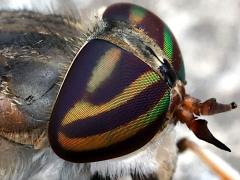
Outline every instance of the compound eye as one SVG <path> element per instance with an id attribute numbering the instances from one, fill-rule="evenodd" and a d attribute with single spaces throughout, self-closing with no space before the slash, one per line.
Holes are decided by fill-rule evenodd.
<path id="1" fill-rule="evenodd" d="M 142 30 L 158 44 L 170 61 L 178 76 L 179 80 L 185 81 L 185 73 L 184 66 L 181 53 L 178 45 L 176 40 L 174 36 L 168 27 L 161 19 L 151 12 L 144 8 L 133 4 L 123 3 L 119 3 L 111 6 L 107 8 L 103 15 L 103 19 L 109 23 L 122 22 L 126 22 L 135 26 Z"/>
<path id="2" fill-rule="evenodd" d="M 168 87 L 164 81 L 148 65 L 132 54 L 107 41 L 95 39 L 88 42 L 79 52 L 69 70 L 63 83 L 53 109 L 49 126 L 49 140 L 53 150 L 62 158 L 74 162 L 84 162 L 101 160 L 115 157 L 129 153 L 141 147 L 149 141 L 162 126 L 165 120 L 165 115 L 168 109 L 170 96 Z"/>

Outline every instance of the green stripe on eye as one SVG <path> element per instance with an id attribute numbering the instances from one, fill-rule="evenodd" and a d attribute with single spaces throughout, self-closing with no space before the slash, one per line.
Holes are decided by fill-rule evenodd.
<path id="1" fill-rule="evenodd" d="M 168 91 L 166 91 L 164 95 L 158 102 L 154 107 L 144 114 L 143 114 L 136 119 L 137 120 L 132 121 L 126 125 L 118 128 L 123 128 L 123 130 L 122 130 L 117 133 L 117 137 L 121 136 L 125 136 L 127 135 L 128 137 L 132 136 L 127 134 L 135 132 L 134 134 L 140 130 L 144 128 L 153 122 L 157 120 L 160 116 L 166 112 L 169 106 L 170 100 L 170 92 Z M 110 143 L 110 144 L 116 140 L 117 139 L 112 139 L 112 133 L 108 143 Z"/>
<path id="2" fill-rule="evenodd" d="M 162 79 L 160 77 L 158 74 L 154 73 L 149 73 L 149 76 L 145 76 L 147 77 L 145 78 L 141 81 L 142 84 L 149 85 L 150 82 L 152 84 L 157 82 Z"/>
<path id="3" fill-rule="evenodd" d="M 173 45 L 171 33 L 168 27 L 166 26 L 164 26 L 164 51 L 169 59 L 170 60 L 172 60 L 173 54 Z"/>
<path id="4" fill-rule="evenodd" d="M 180 80 L 185 81 L 185 72 L 184 63 L 182 62 L 179 69 L 178 73 L 177 73 Z"/>
<path id="5" fill-rule="evenodd" d="M 159 117 L 162 114 L 167 111 L 169 104 L 170 100 L 169 96 L 170 98 L 170 93 L 171 92 L 167 91 L 160 101 L 153 107 L 153 109 L 149 111 L 146 115 L 145 123 L 146 122 L 148 124 L 156 120 L 158 116 Z"/>
<path id="6" fill-rule="evenodd" d="M 165 112 L 167 112 L 168 106 L 169 108 L 170 97 L 170 93 L 171 92 L 167 91 L 158 103 L 150 110 L 146 113 L 140 116 L 133 124 L 134 124 L 134 126 L 130 127 L 134 129 L 141 127 L 139 128 L 143 128 L 155 121 L 156 121 L 157 118 Z"/>
<path id="7" fill-rule="evenodd" d="M 146 11 L 142 8 L 141 7 L 133 6 L 130 10 L 130 12 L 131 16 L 141 18 L 139 19 L 143 19 L 145 16 Z"/>

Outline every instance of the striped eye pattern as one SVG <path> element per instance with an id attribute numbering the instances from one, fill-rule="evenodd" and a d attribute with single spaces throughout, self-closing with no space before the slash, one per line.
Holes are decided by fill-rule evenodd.
<path id="1" fill-rule="evenodd" d="M 166 121 L 165 117 L 170 103 L 170 88 L 158 73 L 157 73 L 147 64 L 132 53 L 106 40 L 96 38 L 91 40 L 83 46 L 75 58 L 67 73 L 59 93 L 53 109 L 49 125 L 49 141 L 52 148 L 57 155 L 68 161 L 80 163 L 98 161 L 118 157 L 132 152 L 140 148 L 152 139 L 157 132 L 163 129 Z M 179 74 L 180 78 L 184 78 L 184 68 L 182 71 L 183 64 L 178 47 L 172 34 L 162 21 L 150 12 L 140 7 L 130 4 L 121 3 L 109 7 L 103 15 L 103 19 L 108 22 L 115 21 L 122 21 L 135 24 L 144 29 L 151 38 L 157 38 L 156 41 L 171 60 L 173 66 Z M 146 18 L 150 18 L 154 17 L 153 25 L 159 27 L 159 38 L 153 29 L 149 29 Z M 177 49 L 178 53 L 173 51 Z"/>
<path id="2" fill-rule="evenodd" d="M 168 27 L 161 19 L 151 12 L 147 10 L 142 7 L 136 5 L 125 3 L 118 3 L 120 4 L 115 4 L 107 8 L 103 15 L 103 19 L 111 23 L 111 22 L 122 21 L 127 22 L 139 28 L 144 30 L 144 32 L 154 40 L 160 47 L 163 50 L 170 61 L 180 80 L 185 81 L 185 74 L 184 65 L 182 60 L 182 56 L 178 45 L 176 40 L 174 36 Z"/>

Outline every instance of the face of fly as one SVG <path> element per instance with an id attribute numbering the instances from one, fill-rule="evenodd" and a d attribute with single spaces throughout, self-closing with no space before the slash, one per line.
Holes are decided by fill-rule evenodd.
<path id="1" fill-rule="evenodd" d="M 146 9 L 135 5 L 124 3 L 120 3 L 108 7 L 103 14 L 103 19 L 106 23 L 106 27 L 84 46 L 81 49 L 75 58 L 66 76 L 59 93 L 53 110 L 49 127 L 49 140 L 54 152 L 64 159 L 74 162 L 84 162 L 95 161 L 118 157 L 129 153 L 141 147 L 151 140 L 157 132 L 163 130 L 169 119 L 178 120 L 188 126 L 194 133 L 199 138 L 213 144 L 222 149 L 230 151 L 228 147 L 216 139 L 207 128 L 207 124 L 205 120 L 194 121 L 202 114 L 213 114 L 230 110 L 236 107 L 235 103 L 224 105 L 217 103 L 213 98 L 201 104 L 199 100 L 194 98 L 186 94 L 184 88 L 185 76 L 183 62 L 179 48 L 173 35 L 165 23 L 159 18 Z"/>
<path id="2" fill-rule="evenodd" d="M 99 32 L 84 46 L 80 43 L 82 48 L 75 58 L 73 52 L 69 52 L 68 48 L 78 44 L 78 40 L 63 40 L 58 36 L 53 36 L 52 43 L 56 39 L 60 41 L 54 45 L 63 50 L 68 59 L 75 59 L 72 64 L 63 60 L 59 61 L 60 56 L 54 57 L 52 62 L 40 58 L 35 53 L 31 55 L 39 58 L 35 61 L 21 57 L 17 64 L 7 56 L 3 55 L 3 88 L 1 92 L 4 97 L 3 102 L 7 108 L 2 112 L 15 112 L 7 115 L 2 125 L 5 130 L 2 134 L 8 138 L 21 143 L 31 143 L 32 139 L 26 141 L 12 136 L 12 132 L 36 130 L 36 136 L 40 137 L 47 125 L 47 121 L 51 119 L 49 129 L 49 139 L 52 147 L 57 154 L 63 158 L 75 162 L 81 162 L 94 161 L 116 157 L 132 152 L 141 147 L 151 140 L 157 131 L 161 131 L 167 123 L 166 116 L 169 106 L 172 107 L 171 118 L 177 118 L 184 123 L 199 137 L 225 150 L 229 150 L 215 139 L 208 130 L 205 121 L 192 121 L 197 118 L 193 115 L 210 114 L 227 111 L 236 107 L 235 103 L 221 106 L 213 100 L 209 100 L 203 105 L 193 98 L 187 98 L 183 85 L 185 81 L 185 72 L 181 53 L 174 37 L 167 25 L 158 17 L 144 8 L 130 4 L 121 3 L 110 6 L 103 14 L 103 20 L 108 26 Z M 35 49 L 40 48 L 41 53 L 48 53 L 47 46 L 34 46 L 37 44 L 31 44 Z M 29 74 L 38 74 L 39 79 L 35 81 L 34 77 Z M 52 116 L 46 109 L 53 107 Z M 35 36 L 40 39 L 45 38 L 45 34 Z M 29 33 L 29 36 L 32 40 L 35 34 Z M 63 83 L 63 78 L 58 78 L 62 75 L 66 77 Z M 71 29 L 73 34 L 77 34 L 76 30 Z M 119 152 L 119 147 L 123 148 L 123 152 Z M 58 83 L 62 85 L 59 92 Z M 41 111 L 35 111 L 41 106 Z M 16 120 L 21 123 L 11 123 Z M 211 111 L 204 111 L 210 107 Z M 63 43 L 65 46 L 56 46 Z M 185 113 L 191 114 L 185 117 Z M 204 132 L 206 136 L 198 132 Z M 92 61 L 88 61 L 89 56 Z M 5 132 L 10 132 L 11 136 Z M 28 44 L 25 40 L 23 43 Z M 86 114 L 81 116 L 78 114 Z M 99 121 L 103 119 L 107 121 Z"/>
<path id="3" fill-rule="evenodd" d="M 75 162 L 82 162 L 95 161 L 118 157 L 134 151 L 138 149 L 150 141 L 158 131 L 162 131 L 168 122 L 166 116 L 170 101 L 170 91 L 177 78 L 185 80 L 185 76 L 183 63 L 180 51 L 173 35 L 165 23 L 159 18 L 149 11 L 141 7 L 130 4 L 121 3 L 110 6 L 103 14 L 103 20 L 106 24 L 105 28 L 97 34 L 84 46 L 80 50 L 73 62 L 65 78 L 53 110 L 49 127 L 49 140 L 54 152 L 64 159 Z M 150 18 L 154 23 L 148 24 Z M 139 27 L 146 27 L 144 31 Z"/>

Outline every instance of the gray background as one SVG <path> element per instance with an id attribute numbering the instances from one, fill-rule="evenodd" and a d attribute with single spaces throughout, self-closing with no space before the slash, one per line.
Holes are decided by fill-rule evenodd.
<path id="1" fill-rule="evenodd" d="M 211 97 L 215 97 L 221 102 L 227 103 L 233 101 L 240 103 L 240 25 L 239 16 L 240 18 L 240 0 L 234 0 L 223 1 L 217 0 L 161 0 L 135 1 L 124 1 L 125 2 L 133 2 L 149 9 L 155 13 L 165 21 L 173 32 L 180 46 L 184 58 L 187 80 L 187 92 L 192 95 L 203 100 Z M 240 144 L 239 140 L 240 122 L 240 108 L 235 111 L 204 118 L 209 121 L 209 126 L 215 136 L 230 147 L 232 151 L 231 153 L 225 152 L 218 149 L 213 146 L 201 141 L 194 137 L 190 131 L 182 125 L 176 126 L 178 138 L 185 136 L 189 137 L 203 147 L 213 152 L 230 164 L 240 172 Z M 174 179 L 178 180 L 181 179 L 217 179 L 190 151 L 180 155 Z M 66 13 L 66 2 L 62 1 L 33 1 L 29 0 L 15 1 L 10 1 L 0 0 L 2 7 L 37 9 L 46 13 L 53 10 L 59 13 Z M 75 0 L 77 9 L 82 12 L 82 19 L 86 15 L 102 6 L 122 1 L 104 0 L 95 1 L 93 0 Z"/>

